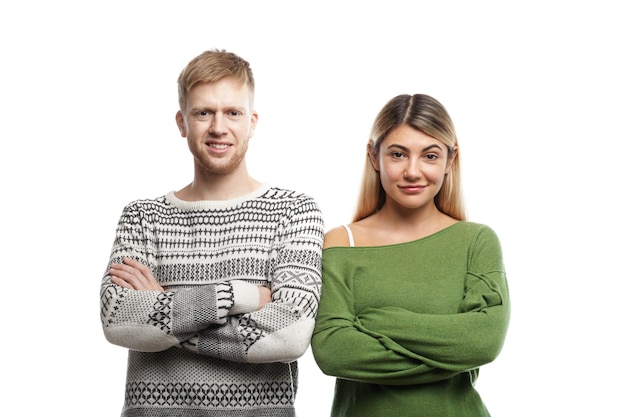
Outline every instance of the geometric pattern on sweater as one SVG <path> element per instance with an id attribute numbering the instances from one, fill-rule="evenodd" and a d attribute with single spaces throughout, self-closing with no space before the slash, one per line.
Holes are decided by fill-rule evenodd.
<path id="1" fill-rule="evenodd" d="M 110 341 L 129 348 L 125 415 L 160 416 L 189 413 L 196 415 L 260 416 L 280 408 L 280 415 L 292 415 L 297 379 L 292 373 L 299 353 L 290 359 L 290 351 L 310 341 L 310 334 L 303 331 L 316 317 L 321 289 L 321 253 L 324 231 L 322 214 L 314 200 L 305 194 L 264 185 L 256 193 L 229 201 L 183 202 L 171 193 L 155 199 L 136 200 L 127 205 L 120 216 L 109 263 L 120 263 L 124 257 L 131 257 L 148 266 L 166 292 L 126 290 L 111 283 L 108 273 L 104 275 L 101 288 L 101 319 L 104 331 Z M 256 312 L 228 315 L 237 299 L 231 280 L 266 286 L 272 289 L 272 302 Z M 277 347 L 289 363 L 274 362 Z M 298 329 L 285 340 L 283 333 L 295 325 Z M 282 332 L 275 338 L 266 338 L 275 332 Z M 206 411 L 198 415 L 198 407 Z"/>
<path id="2" fill-rule="evenodd" d="M 244 337 L 244 342 L 246 350 L 262 337 L 264 336 L 262 331 L 260 331 L 257 324 L 251 317 L 247 315 L 243 315 L 239 320 L 239 327 L 241 328 L 240 332 Z"/>
<path id="3" fill-rule="evenodd" d="M 167 351 L 152 353 L 129 351 L 129 363 L 130 369 L 127 378 L 123 416 L 239 416 L 293 416 L 293 407 L 298 387 L 298 363 L 256 364 L 233 363 L 190 353 L 181 349 L 173 348 Z M 157 363 L 162 365 L 152 368 L 144 366 L 151 363 Z"/>
<path id="4" fill-rule="evenodd" d="M 299 311 L 301 317 L 315 318 L 322 283 L 319 276 L 320 256 L 314 241 L 320 234 L 321 217 L 317 206 L 313 200 L 295 191 L 271 188 L 259 198 L 246 200 L 233 207 L 195 207 L 182 210 L 172 205 L 166 196 L 153 200 L 137 200 L 126 207 L 120 220 L 111 261 L 120 262 L 123 257 L 144 253 L 155 275 L 163 286 L 172 288 L 213 283 L 218 284 L 221 279 L 242 279 L 255 284 L 270 283 L 273 289 L 275 298 L 282 299 Z M 168 333 L 172 331 L 171 309 L 173 293 L 159 295 L 157 299 L 132 301 L 152 310 L 147 318 L 141 319 L 133 317 L 138 308 L 119 313 L 127 295 L 114 286 L 103 285 L 102 298 L 118 297 L 114 301 L 117 305 L 112 310 L 109 301 L 102 302 L 102 317 L 104 326 L 126 321 L 153 324 Z M 221 292 L 216 299 L 220 305 L 214 315 L 214 320 L 224 317 L 232 305 L 232 295 Z M 247 347 L 261 336 L 255 328 L 239 323 Z M 289 324 L 284 322 L 272 327 L 276 329 Z M 224 305 L 221 300 L 231 300 Z M 280 257 L 276 256 L 280 248 Z"/>
<path id="5" fill-rule="evenodd" d="M 266 382 L 231 384 L 174 382 L 168 383 L 142 382 L 128 384 L 126 388 L 126 405 L 132 407 L 139 406 L 200 407 L 219 408 L 223 407 L 234 408 L 253 408 L 271 406 L 284 406 L 293 403 L 293 394 L 290 384 L 286 382 L 279 382 L 270 381 Z"/>
<path id="6" fill-rule="evenodd" d="M 149 319 L 148 323 L 168 333 L 172 332 L 171 331 L 171 308 L 170 308 L 172 300 L 173 293 L 164 292 L 157 296 L 157 301 L 154 306 L 152 311 L 149 315 Z"/>
<path id="7" fill-rule="evenodd" d="M 151 311 L 145 323 L 157 327 L 166 333 L 171 333 L 171 305 L 173 292 L 163 292 L 158 295 Z M 119 308 L 116 306 L 122 304 L 123 300 L 130 294 L 129 290 L 121 287 L 107 286 L 101 293 L 101 310 L 106 311 L 110 311 L 107 316 L 107 320 L 109 324 L 118 320 L 122 321 L 125 319 L 118 316 Z"/>

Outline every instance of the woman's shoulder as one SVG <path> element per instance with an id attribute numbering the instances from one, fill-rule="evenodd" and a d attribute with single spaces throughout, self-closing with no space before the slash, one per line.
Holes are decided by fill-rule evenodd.
<path id="1" fill-rule="evenodd" d="M 351 246 L 348 225 L 342 225 L 341 226 L 337 226 L 327 231 L 324 238 L 324 249 L 332 247 L 347 247 Z"/>
<path id="2" fill-rule="evenodd" d="M 481 232 L 494 233 L 493 229 L 488 225 L 483 223 L 481 223 L 465 220 L 466 221 L 462 221 L 458 222 L 458 225 L 463 229 L 467 231 L 476 232 Z"/>
<path id="3" fill-rule="evenodd" d="M 453 229 L 456 231 L 457 236 L 459 235 L 465 236 L 470 242 L 487 241 L 499 241 L 499 237 L 495 230 L 487 224 L 469 221 L 462 221 L 457 223 Z"/>

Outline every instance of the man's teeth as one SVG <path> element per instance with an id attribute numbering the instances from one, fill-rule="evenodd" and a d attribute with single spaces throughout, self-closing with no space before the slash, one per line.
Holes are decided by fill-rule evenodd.
<path id="1" fill-rule="evenodd" d="M 210 146 L 218 149 L 224 149 L 228 147 L 228 145 L 224 144 L 210 144 Z"/>

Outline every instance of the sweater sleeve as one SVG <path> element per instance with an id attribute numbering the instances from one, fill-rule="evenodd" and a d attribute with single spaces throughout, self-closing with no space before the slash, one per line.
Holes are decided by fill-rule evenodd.
<path id="1" fill-rule="evenodd" d="M 109 263 L 101 285 L 101 320 L 105 336 L 109 342 L 134 350 L 151 352 L 165 350 L 190 338 L 197 332 L 212 325 L 226 323 L 228 314 L 235 304 L 235 293 L 233 288 L 239 285 L 234 282 L 223 282 L 170 291 L 150 291 L 130 290 L 116 285 L 111 282 L 108 270 L 112 263 L 121 263 L 125 257 L 133 258 L 148 266 L 155 272 L 154 251 L 150 244 L 149 230 L 141 212 L 136 206 L 131 204 L 124 209 L 117 226 L 115 239 Z M 243 296 L 239 299 L 251 298 Z"/>
<path id="2" fill-rule="evenodd" d="M 313 356 L 320 369 L 327 375 L 362 382 L 392 385 L 406 385 L 432 382 L 454 376 L 459 372 L 441 370 L 423 362 L 419 356 L 406 349 L 390 350 L 371 332 L 364 331 L 355 312 L 352 296 L 353 292 L 349 282 L 343 279 L 340 263 L 332 263 L 330 256 L 324 263 L 323 274 L 322 295 L 315 328 L 311 342 Z"/>
<path id="3" fill-rule="evenodd" d="M 260 310 L 228 317 L 226 323 L 221 326 L 211 326 L 198 333 L 194 338 L 183 344 L 184 348 L 197 353 L 233 361 L 256 363 L 279 362 L 291 362 L 303 355 L 309 346 L 319 302 L 321 282 L 321 257 L 324 229 L 322 214 L 315 202 L 308 197 L 297 201 L 283 221 L 279 232 L 269 278 L 272 300 Z"/>
<path id="4" fill-rule="evenodd" d="M 318 364 L 325 373 L 339 377 L 364 382 L 395 385 L 425 383 L 448 378 L 492 361 L 501 349 L 508 325 L 509 315 L 509 302 L 506 278 L 502 264 L 500 247 L 496 235 L 487 229 L 480 233 L 471 249 L 463 299 L 457 314 L 422 314 L 395 307 L 366 308 L 357 315 L 353 311 L 350 288 L 341 278 L 334 268 L 324 269 L 323 296 L 321 302 L 318 321 L 312 343 L 313 353 Z"/>

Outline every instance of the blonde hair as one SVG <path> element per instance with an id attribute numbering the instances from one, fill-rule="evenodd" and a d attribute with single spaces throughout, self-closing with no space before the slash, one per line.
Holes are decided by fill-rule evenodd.
<path id="1" fill-rule="evenodd" d="M 253 103 L 255 86 L 254 76 L 250 66 L 247 61 L 235 54 L 224 50 L 214 49 L 204 52 L 191 60 L 178 76 L 178 95 L 180 110 L 184 112 L 188 93 L 194 86 L 200 83 L 209 83 L 218 81 L 226 77 L 232 77 L 247 85 L 250 91 L 251 108 Z"/>
<path id="2" fill-rule="evenodd" d="M 379 112 L 373 124 L 368 143 L 368 152 L 377 157 L 379 153 L 381 143 L 394 128 L 403 125 L 407 125 L 442 142 L 448 149 L 448 158 L 452 157 L 456 148 L 456 155 L 442 185 L 441 189 L 435 197 L 435 204 L 439 211 L 458 220 L 466 220 L 466 215 L 460 185 L 460 158 L 457 138 L 453 123 L 446 109 L 439 101 L 427 95 L 421 94 L 413 95 L 399 95 L 390 100 Z M 379 171 L 375 170 L 370 159 L 366 153 L 366 158 L 360 193 L 353 221 L 358 221 L 375 213 L 383 207 L 386 199 L 386 195 L 381 183 Z"/>

